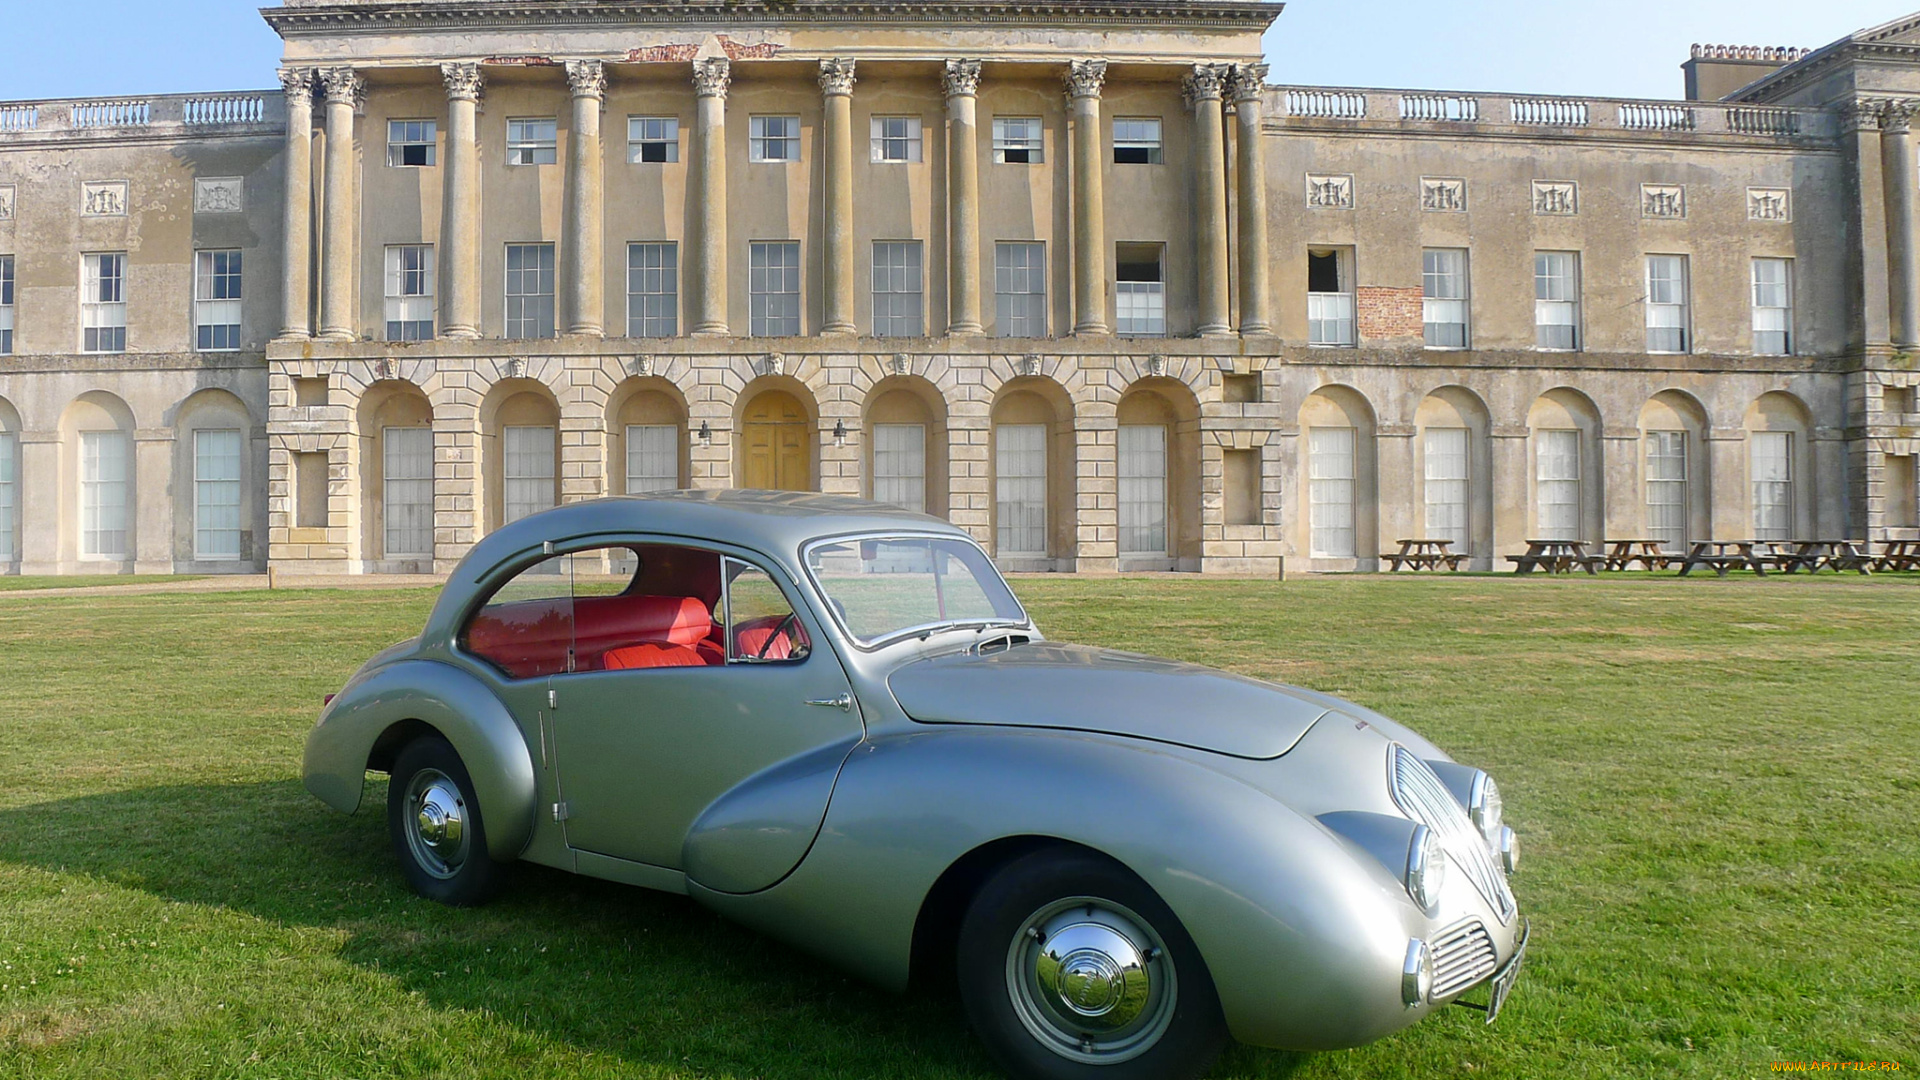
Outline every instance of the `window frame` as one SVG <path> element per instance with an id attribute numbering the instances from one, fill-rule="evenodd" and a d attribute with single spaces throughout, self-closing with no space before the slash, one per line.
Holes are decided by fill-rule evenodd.
<path id="1" fill-rule="evenodd" d="M 558 487 L 560 472 L 559 428 L 557 424 L 518 424 L 499 427 L 500 522 L 502 526 L 559 506 Z M 526 447 L 516 451 L 512 444 L 516 433 L 545 433 L 533 437 L 538 439 L 539 460 L 546 466 L 546 473 L 514 473 L 511 469 L 512 455 L 529 453 Z M 538 488 L 543 494 L 542 501 L 514 500 L 511 486 L 516 482 L 542 485 Z M 516 505 L 530 508 L 517 515 L 512 512 Z"/>
<path id="2" fill-rule="evenodd" d="M 800 116 L 791 114 L 759 114 L 749 116 L 749 163 L 790 165 L 800 162 L 802 154 Z M 790 133 L 775 135 L 767 134 L 768 123 L 773 121 L 781 122 L 783 132 L 788 131 L 785 125 L 791 124 Z M 769 143 L 782 146 L 782 156 L 768 156 Z"/>
<path id="3" fill-rule="evenodd" d="M 1426 349 L 1438 351 L 1465 351 L 1472 349 L 1471 280 L 1471 260 L 1468 248 L 1426 248 L 1422 250 L 1423 314 L 1423 335 Z M 1459 343 L 1435 342 L 1437 333 L 1443 334 L 1453 327 L 1458 327 Z M 1456 310 L 1459 316 L 1458 321 L 1440 321 L 1434 316 Z"/>
<path id="4" fill-rule="evenodd" d="M 1361 437 L 1358 429 L 1349 424 L 1307 427 L 1307 443 L 1308 501 L 1307 512 L 1309 559 L 1357 559 L 1361 557 L 1359 542 L 1360 526 Z M 1313 444 L 1320 435 L 1343 434 L 1347 443 L 1343 453 L 1318 451 Z M 1322 531 L 1346 533 L 1348 551 L 1334 551 L 1321 544 Z M 1346 465 L 1346 475 L 1315 475 L 1324 458 L 1330 462 L 1344 457 Z M 1321 523 L 1320 506 L 1344 506 L 1344 522 Z M 1344 489 L 1345 500 L 1321 499 L 1317 497 L 1322 490 L 1332 493 Z"/>
<path id="5" fill-rule="evenodd" d="M 994 558 L 1044 559 L 1051 556 L 1053 518 L 1051 500 L 1053 486 L 1052 425 L 1045 423 L 991 423 Z M 1025 531 L 1037 528 L 1029 523 L 1011 527 L 1007 522 L 1002 506 L 1034 506 L 1033 500 L 1011 500 L 1002 498 L 1002 485 L 1011 480 L 1040 481 L 1038 534 L 1041 546 L 1031 550 L 1008 548 L 1002 540 L 1015 528 Z M 1004 467 L 1007 453 L 1033 453 L 1031 446 L 1008 450 L 1004 434 L 1008 430 L 1039 431 L 1038 454 L 1040 472 L 1009 474 Z"/>
<path id="6" fill-rule="evenodd" d="M 1685 355 L 1692 353 L 1694 344 L 1691 322 L 1691 277 L 1689 256 L 1681 254 L 1650 254 L 1645 256 L 1644 301 L 1646 312 L 1646 352 L 1651 355 Z M 1679 347 L 1672 349 L 1653 348 L 1655 331 L 1679 331 Z M 1657 286 L 1663 282 L 1672 284 L 1679 297 L 1678 301 L 1655 301 Z M 1677 276 L 1667 279 L 1655 279 L 1655 265 L 1668 261 L 1679 270 Z M 1678 324 L 1674 326 L 1655 325 L 1656 311 L 1677 311 Z"/>
<path id="7" fill-rule="evenodd" d="M 1315 257 L 1331 256 L 1335 260 L 1337 292 L 1313 291 L 1309 272 L 1307 298 L 1309 335 L 1308 343 L 1311 348 L 1354 348 L 1358 346 L 1356 291 L 1354 287 L 1353 249 L 1345 247 L 1308 246 L 1309 270 Z M 1330 305 L 1323 299 L 1320 306 L 1336 308 L 1332 315 L 1315 315 L 1315 298 L 1344 298 L 1344 302 Z M 1344 327 L 1344 333 L 1336 340 L 1319 338 L 1320 326 Z"/>
<path id="8" fill-rule="evenodd" d="M 382 427 L 381 480 L 382 505 L 381 554 L 383 559 L 394 560 L 431 558 L 434 553 L 434 439 L 432 428 L 418 425 L 394 425 Z M 408 502 L 401 505 L 424 506 L 427 513 L 427 524 L 424 531 L 425 547 L 412 551 L 394 543 L 396 528 L 391 510 L 395 503 L 392 495 L 394 483 L 417 484 L 425 481 L 427 498 L 424 503 Z M 425 476 L 398 475 L 394 474 L 394 436 L 396 432 L 424 432 L 426 443 Z M 409 433 L 409 438 L 419 438 Z"/>
<path id="9" fill-rule="evenodd" d="M 528 116 L 524 117 L 508 117 L 507 122 L 505 164 L 510 167 L 557 165 L 558 127 L 557 117 Z"/>
<path id="10" fill-rule="evenodd" d="M 631 338 L 673 338 L 679 336 L 678 245 L 676 241 L 650 241 L 629 241 L 627 248 L 626 273 L 626 335 Z M 645 279 L 654 274 L 666 287 L 652 290 L 636 289 L 636 279 Z M 665 253 L 656 266 L 645 264 L 645 255 L 650 252 Z M 665 314 L 648 310 L 657 305 Z M 636 265 L 636 256 L 642 256 L 642 265 Z M 636 315 L 636 302 L 640 309 Z"/>
<path id="11" fill-rule="evenodd" d="M 680 117 L 676 115 L 628 115 L 628 164 L 677 164 L 680 160 Z M 649 138 L 644 135 L 648 124 L 666 125 L 660 137 Z M 650 146 L 661 147 L 661 156 L 655 159 L 645 158 L 645 149 Z"/>
<path id="12" fill-rule="evenodd" d="M 1535 350 L 1545 352 L 1579 352 L 1584 349 L 1582 260 L 1580 251 L 1535 250 Z M 1571 343 L 1566 346 L 1546 345 L 1541 343 L 1542 330 L 1563 325 L 1570 327 Z M 1543 305 L 1562 307 L 1570 311 L 1572 318 L 1571 323 L 1550 323 L 1541 321 L 1547 309 Z M 1560 275 L 1542 273 L 1543 260 L 1566 258 L 1569 272 L 1563 279 Z M 1555 286 L 1564 282 L 1572 299 L 1542 298 L 1542 291 L 1552 292 Z"/>
<path id="13" fill-rule="evenodd" d="M 871 276 L 872 334 L 880 338 L 918 338 L 926 336 L 925 264 L 924 244 L 921 240 L 873 240 L 870 251 Z M 911 258 L 898 264 L 882 261 L 883 250 L 890 252 L 911 252 Z M 908 308 L 905 312 L 890 310 L 883 316 L 882 308 Z M 897 283 L 903 288 L 883 288 Z"/>
<path id="14" fill-rule="evenodd" d="M 193 312 L 196 352 L 232 352 L 240 350 L 244 313 L 244 257 L 241 249 L 196 249 L 194 265 L 194 293 Z M 212 322 L 210 317 L 229 309 L 221 305 L 231 305 L 231 321 Z M 202 295 L 210 285 L 216 293 L 230 283 L 232 295 Z M 225 268 L 219 267 L 223 258 L 229 261 Z"/>
<path id="15" fill-rule="evenodd" d="M 629 424 L 624 427 L 622 448 L 625 465 L 623 479 L 624 493 L 630 495 L 681 489 L 682 426 L 671 424 Z M 655 432 L 664 431 L 670 433 L 669 444 L 670 474 L 649 474 L 652 479 L 666 479 L 666 486 L 635 488 L 634 463 L 636 459 L 635 433 L 640 431 Z"/>
<path id="16" fill-rule="evenodd" d="M 749 241 L 749 337 L 792 337 L 804 334 L 804 278 L 800 240 Z M 777 331 L 769 328 L 774 316 L 769 314 L 769 303 L 776 297 L 792 297 L 791 332 L 786 332 L 789 316 L 783 312 L 779 315 L 780 325 Z M 769 254 L 776 248 L 792 252 L 792 261 L 776 266 L 763 259 L 759 267 L 754 266 L 756 254 Z M 783 282 L 791 279 L 792 289 L 775 292 L 764 288 L 771 272 L 779 271 Z"/>
<path id="17" fill-rule="evenodd" d="M 194 493 L 193 506 L 193 558 L 199 562 L 236 562 L 242 559 L 241 537 L 244 532 L 246 432 L 239 428 L 203 428 L 193 430 Z M 235 444 L 233 477 L 202 477 L 203 460 L 207 457 L 202 448 L 202 440 L 211 435 L 231 436 Z M 221 490 L 231 487 L 234 523 L 231 529 L 210 529 L 203 516 L 207 513 L 209 489 L 212 485 L 221 485 Z M 216 532 L 233 534 L 233 549 L 231 553 L 210 553 L 205 545 L 207 536 Z"/>
<path id="18" fill-rule="evenodd" d="M 1119 558 L 1170 558 L 1174 553 L 1174 524 L 1172 510 L 1173 433 L 1168 424 L 1118 424 L 1116 430 L 1116 552 Z M 1142 454 L 1155 455 L 1158 461 L 1158 474 L 1128 473 L 1130 461 L 1137 462 Z M 1128 548 L 1130 532 L 1147 532 L 1151 539 L 1157 532 L 1158 546 Z M 1135 496 L 1148 483 L 1157 485 L 1158 500 L 1130 497 L 1130 481 Z M 1129 520 L 1129 513 L 1143 507 L 1152 508 L 1158 513 L 1144 522 Z M 1138 441 L 1145 432 L 1154 432 L 1158 444 L 1150 447 L 1129 446 L 1130 441 Z"/>
<path id="19" fill-rule="evenodd" d="M 925 125 L 921 116 L 908 114 L 876 114 L 870 117 L 870 144 L 871 162 L 877 164 L 918 164 L 924 161 L 923 139 Z M 899 134 L 890 133 L 888 127 L 894 124 L 905 125 Z M 900 156 L 895 156 L 896 145 Z"/>
<path id="20" fill-rule="evenodd" d="M 503 335 L 506 340 L 550 340 L 558 337 L 556 245 L 551 242 L 511 243 L 505 245 L 503 297 Z M 535 274 L 535 287 L 544 286 L 544 291 L 514 291 L 517 273 L 522 284 L 529 273 Z M 545 253 L 531 270 L 523 264 L 527 251 Z M 538 309 L 530 318 L 525 311 L 526 300 L 544 301 L 544 309 Z M 513 266 L 515 250 L 521 251 L 523 265 L 517 270 Z M 523 301 L 519 316 L 514 314 L 515 299 Z M 525 333 L 530 322 L 534 330 L 545 328 L 546 333 Z"/>
<path id="21" fill-rule="evenodd" d="M 81 329 L 80 352 L 88 354 L 122 354 L 126 352 L 127 322 L 126 280 L 128 264 L 128 252 L 90 252 L 81 254 Z M 105 259 L 113 259 L 116 272 L 110 278 L 105 272 Z M 112 284 L 113 300 L 99 299 L 106 294 L 109 280 Z M 99 346 L 102 339 L 109 343 L 108 347 Z M 89 346 L 89 334 L 93 334 L 93 345 Z"/>
<path id="22" fill-rule="evenodd" d="M 79 485 L 78 558 L 84 562 L 126 562 L 131 556 L 130 543 L 131 523 L 136 509 L 132 499 L 132 441 L 125 430 L 118 429 L 80 431 L 77 443 L 79 457 L 76 472 Z M 117 441 L 119 472 L 118 479 L 88 479 L 88 442 L 108 436 Z M 94 503 L 95 528 L 89 530 L 86 525 L 89 506 L 88 495 L 90 487 L 96 494 L 109 485 L 118 491 L 119 528 L 115 529 L 98 528 L 99 511 L 106 508 L 104 503 Z M 113 551 L 99 550 L 98 536 L 115 533 L 119 535 L 119 548 Z M 108 460 L 107 456 L 96 452 L 92 460 L 96 464 Z M 89 548 L 89 533 L 94 537 L 94 548 Z"/>
<path id="23" fill-rule="evenodd" d="M 1586 523 L 1586 481 L 1587 453 L 1585 433 L 1579 428 L 1538 428 L 1534 430 L 1533 465 L 1533 500 L 1536 529 L 1542 539 L 1582 542 Z M 1545 494 L 1547 484 L 1569 485 L 1573 496 L 1570 503 L 1553 503 L 1572 506 L 1572 535 L 1557 536 L 1550 534 Z M 1571 476 L 1546 477 L 1542 466 L 1546 458 L 1550 436 L 1556 438 L 1570 436 L 1573 450 Z"/>
<path id="24" fill-rule="evenodd" d="M 387 168 L 437 168 L 438 124 L 437 118 L 389 118 L 387 133 Z M 411 162 L 404 160 L 410 148 L 421 148 L 423 160 Z M 409 125 L 417 127 L 418 132 L 409 129 Z M 396 139 L 396 132 L 403 136 Z"/>
<path id="25" fill-rule="evenodd" d="M 1754 539 L 1767 541 L 1790 540 L 1797 529 L 1800 494 L 1798 488 L 1800 471 L 1796 459 L 1799 450 L 1795 431 L 1755 430 L 1748 434 L 1748 475 L 1752 525 Z M 1784 477 L 1763 479 L 1759 474 L 1762 458 L 1758 449 L 1763 439 L 1770 442 L 1777 439 L 1783 451 L 1778 457 L 1784 468 Z M 1776 530 L 1762 527 L 1761 520 L 1763 505 L 1784 514 L 1785 522 L 1780 536 L 1765 535 Z M 1760 489 L 1764 483 L 1784 493 L 1784 500 L 1779 502 L 1762 502 Z"/>
<path id="26" fill-rule="evenodd" d="M 1648 538 L 1661 541 L 1663 550 L 1684 554 L 1691 540 L 1692 457 L 1689 433 L 1683 429 L 1649 429 L 1643 435 L 1643 455 L 1644 501 L 1647 513 L 1646 533 Z M 1655 508 L 1678 507 L 1678 542 L 1669 548 L 1660 532 L 1673 531 L 1670 527 L 1655 523 Z M 1680 476 L 1655 476 L 1655 460 L 1678 461 Z M 1678 492 L 1678 500 L 1660 501 L 1655 499 L 1656 492 Z M 1665 452 L 1677 444 L 1678 453 Z"/>
<path id="27" fill-rule="evenodd" d="M 1457 553 L 1471 554 L 1473 520 L 1473 433 L 1471 428 L 1462 426 L 1435 425 L 1423 427 L 1420 434 L 1422 459 L 1421 476 L 1422 535 L 1430 538 L 1453 539 Z M 1461 466 L 1458 476 L 1436 475 L 1436 462 L 1451 460 L 1455 455 L 1452 451 L 1442 454 L 1435 454 L 1435 441 L 1443 432 L 1445 438 L 1459 440 L 1458 458 Z M 1461 520 L 1457 529 L 1434 525 L 1435 508 L 1457 509 Z M 1435 500 L 1435 490 L 1459 491 L 1460 499 Z"/>
<path id="28" fill-rule="evenodd" d="M 1137 242 L 1123 241 L 1115 243 L 1114 306 L 1114 334 L 1122 338 L 1163 338 L 1167 336 L 1168 245 L 1163 242 Z M 1125 253 L 1141 254 L 1153 250 L 1157 279 L 1122 278 L 1122 266 L 1147 266 L 1146 260 L 1122 258 Z M 1137 313 L 1130 316 L 1122 313 L 1131 307 Z"/>
<path id="29" fill-rule="evenodd" d="M 1051 320 L 1048 300 L 1049 274 L 1047 242 L 1038 240 L 995 241 L 995 336 L 1005 338 L 1044 339 L 1048 337 Z M 1002 284 L 1010 283 L 1017 274 L 1030 286 L 1037 276 L 1039 290 L 1009 291 Z M 1012 323 L 1030 323 L 1038 314 L 1039 334 L 1014 333 Z M 1024 254 L 1026 260 L 1019 265 L 1002 257 L 1018 249 Z M 1031 313 L 1016 313 L 1015 307 L 1029 307 L 1035 310 Z"/>
<path id="30" fill-rule="evenodd" d="M 995 164 L 1035 165 L 1045 164 L 1045 131 L 1044 118 L 1039 116 L 994 116 L 992 123 L 992 159 Z M 1017 124 L 1026 133 L 1016 138 L 1008 129 Z M 1011 154 L 1025 155 L 1015 160 Z"/>
<path id="31" fill-rule="evenodd" d="M 0 254 L 0 356 L 13 354 L 16 325 L 15 293 L 16 289 L 16 257 L 11 254 Z"/>
<path id="32" fill-rule="evenodd" d="M 1118 165 L 1136 164 L 1149 165 L 1164 164 L 1165 119 L 1158 117 L 1117 116 L 1113 118 L 1111 163 Z"/>
<path id="33" fill-rule="evenodd" d="M 927 424 L 918 422 L 874 422 L 871 428 L 871 499 L 918 513 L 928 513 L 928 481 Z M 917 487 L 917 505 L 886 497 L 890 492 L 882 492 L 882 482 Z M 918 472 L 898 471 L 883 473 L 882 462 L 905 458 L 918 465 Z M 893 441 L 894 435 L 902 445 L 883 445 Z M 884 431 L 890 438 L 881 437 Z"/>
<path id="34" fill-rule="evenodd" d="M 1750 273 L 1753 323 L 1753 353 L 1760 356 L 1793 356 L 1796 349 L 1794 259 L 1782 257 L 1753 257 Z M 1780 267 L 1780 281 L 1763 283 L 1760 279 L 1762 265 Z M 1763 289 L 1779 289 L 1782 303 L 1765 305 L 1761 302 Z M 1763 312 L 1777 312 L 1781 327 L 1763 329 L 1761 325 Z M 1778 349 L 1762 347 L 1762 334 L 1780 334 L 1781 343 Z"/>
<path id="35" fill-rule="evenodd" d="M 433 340 L 438 335 L 437 312 L 437 250 L 432 244 L 394 244 L 383 248 L 383 339 L 389 342 L 413 342 Z M 422 304 L 428 316 L 426 320 L 395 318 L 395 314 L 409 314 L 410 304 Z M 408 252 L 422 253 L 419 265 L 410 268 L 405 265 Z M 410 278 L 418 281 L 424 292 L 406 292 Z M 423 324 L 425 331 L 424 336 L 413 336 L 410 327 L 417 331 Z M 394 333 L 399 326 L 399 337 Z"/>

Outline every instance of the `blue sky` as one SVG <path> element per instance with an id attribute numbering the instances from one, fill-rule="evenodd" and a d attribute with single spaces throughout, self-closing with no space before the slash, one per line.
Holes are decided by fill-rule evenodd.
<path id="1" fill-rule="evenodd" d="M 1509 91 L 1636 97 L 1678 97 L 1683 89 L 1679 68 L 1693 42 L 1815 46 L 1915 10 L 1920 0 L 1492 0 L 1290 0 L 1267 41 L 1273 81 L 1296 84 Z M 8 59 L 0 68 L 0 100 L 273 87 L 278 43 L 247 0 L 91 0 L 82 19 L 70 4 L 50 0 L 7 0 Z"/>

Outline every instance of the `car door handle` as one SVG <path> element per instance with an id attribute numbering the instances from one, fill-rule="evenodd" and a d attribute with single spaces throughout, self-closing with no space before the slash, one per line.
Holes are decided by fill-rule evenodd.
<path id="1" fill-rule="evenodd" d="M 810 706 L 839 708 L 843 711 L 850 711 L 852 704 L 851 694 L 844 693 L 837 697 L 832 698 L 807 700 L 806 704 Z"/>

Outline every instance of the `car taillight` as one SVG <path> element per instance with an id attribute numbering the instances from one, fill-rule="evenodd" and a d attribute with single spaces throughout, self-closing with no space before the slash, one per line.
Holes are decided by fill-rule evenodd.
<path id="1" fill-rule="evenodd" d="M 332 693 L 329 693 L 323 696 L 323 707 L 330 704 L 336 695 Z"/>

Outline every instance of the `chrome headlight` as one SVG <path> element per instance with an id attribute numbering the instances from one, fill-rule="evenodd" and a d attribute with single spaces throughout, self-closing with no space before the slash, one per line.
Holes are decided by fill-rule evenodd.
<path id="1" fill-rule="evenodd" d="M 1422 910 L 1431 915 L 1436 912 L 1446 876 L 1446 857 L 1437 834 L 1424 825 L 1417 825 L 1410 841 L 1405 874 L 1405 884 L 1409 895 Z"/>
<path id="2" fill-rule="evenodd" d="M 1503 825 L 1503 801 L 1496 782 L 1487 773 L 1481 772 L 1475 778 L 1469 794 L 1468 809 L 1471 820 L 1485 839 L 1490 849 L 1497 852 Z"/>
<path id="3" fill-rule="evenodd" d="M 1516 835 L 1510 827 L 1502 826 L 1496 851 L 1501 858 L 1503 870 L 1510 876 L 1517 871 L 1520 856 L 1519 843 Z"/>

